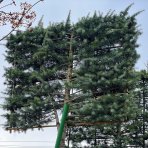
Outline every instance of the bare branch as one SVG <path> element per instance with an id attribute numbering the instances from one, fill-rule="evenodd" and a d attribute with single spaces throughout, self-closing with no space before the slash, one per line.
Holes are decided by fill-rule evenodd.
<path id="1" fill-rule="evenodd" d="M 38 128 L 38 129 L 50 127 L 57 127 L 57 125 L 45 125 L 43 126 L 34 126 L 30 128 L 26 128 L 29 129 L 33 129 Z M 22 128 L 6 128 L 6 130 L 11 132 L 12 130 L 15 131 L 24 131 L 24 129 Z"/>
<path id="2" fill-rule="evenodd" d="M 5 5 L 1 7 L 0 8 L 0 9 L 4 8 L 8 6 L 13 5 L 13 3 L 10 3 Z"/>

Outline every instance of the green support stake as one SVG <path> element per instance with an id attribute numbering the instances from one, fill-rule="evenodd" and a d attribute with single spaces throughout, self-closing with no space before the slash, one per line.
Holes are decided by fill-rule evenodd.
<path id="1" fill-rule="evenodd" d="M 68 116 L 69 106 L 66 102 L 64 105 L 61 121 L 60 126 L 58 132 L 57 138 L 56 141 L 55 148 L 60 148 L 60 144 L 62 139 L 63 132 L 64 130 L 65 122 Z"/>

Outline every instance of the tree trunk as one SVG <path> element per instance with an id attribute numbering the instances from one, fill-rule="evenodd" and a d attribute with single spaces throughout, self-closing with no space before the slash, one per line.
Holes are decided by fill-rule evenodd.
<path id="1" fill-rule="evenodd" d="M 121 135 L 121 124 L 117 124 L 117 129 L 116 142 L 116 146 L 120 148 L 122 148 Z"/>
<path id="2" fill-rule="evenodd" d="M 66 135 L 67 125 L 65 125 L 64 130 L 62 137 L 60 148 L 65 148 L 65 143 Z"/>
<path id="3" fill-rule="evenodd" d="M 73 35 L 71 35 L 70 40 L 69 55 L 69 62 L 68 66 L 66 79 L 68 83 L 71 82 L 72 76 L 73 62 L 73 56 L 72 43 Z M 61 145 L 60 143 L 60 148 L 65 148 L 65 140 L 66 136 L 67 126 L 65 123 L 64 131 L 62 136 Z M 69 88 L 65 88 L 65 94 L 64 103 L 67 103 L 70 99 L 70 89 Z"/>
<path id="4" fill-rule="evenodd" d="M 57 130 L 58 131 L 60 125 L 59 120 L 58 114 L 56 109 L 54 109 L 55 118 L 56 122 Z"/>

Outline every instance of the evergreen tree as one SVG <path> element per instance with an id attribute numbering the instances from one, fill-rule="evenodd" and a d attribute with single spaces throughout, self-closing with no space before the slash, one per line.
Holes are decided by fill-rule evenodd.
<path id="1" fill-rule="evenodd" d="M 142 71 L 140 84 L 141 90 L 140 100 L 139 104 L 142 109 L 142 113 L 140 117 L 139 118 L 140 121 L 142 118 L 142 129 L 141 127 L 142 131 L 141 129 L 142 135 L 142 145 L 140 146 L 145 147 L 147 147 L 148 145 L 147 141 L 148 139 L 148 73 L 146 71 Z"/>
<path id="2" fill-rule="evenodd" d="M 77 78 L 74 82 L 74 86 L 75 84 L 77 89 L 81 90 L 81 93 L 78 94 L 78 98 L 73 103 L 71 107 L 72 112 L 74 117 L 71 122 L 75 125 L 77 122 L 82 123 L 77 125 L 87 126 L 89 122 L 94 126 L 98 120 L 98 124 L 106 123 L 101 126 L 97 126 L 97 128 L 102 129 L 102 133 L 98 130 L 99 132 L 107 137 L 112 137 L 108 142 L 105 139 L 104 142 L 111 146 L 110 144 L 110 140 L 112 141 L 112 147 L 125 147 L 132 139 L 126 137 L 129 135 L 131 129 L 127 128 L 131 124 L 130 121 L 135 118 L 137 110 L 137 106 L 135 102 L 134 94 L 135 84 L 135 77 L 134 66 L 139 56 L 137 54 L 135 48 L 139 46 L 136 43 L 138 35 L 140 34 L 137 29 L 135 16 L 139 13 L 131 16 L 128 15 L 128 11 L 129 7 L 118 15 L 110 13 L 105 16 L 99 16 L 95 13 L 93 17 L 89 17 L 84 18 L 77 23 L 78 31 L 77 29 L 78 34 L 81 38 L 80 56 L 79 58 L 81 63 L 79 69 L 76 69 L 75 74 Z M 88 142 L 92 141 L 93 146 L 96 143 L 93 138 L 90 141 L 90 137 L 95 136 L 95 126 L 92 130 L 92 134 L 91 136 L 90 131 L 86 132 L 86 127 L 84 129 L 80 126 L 80 128 L 74 128 L 71 139 L 74 143 L 75 141 L 74 137 L 76 137 L 76 141 L 79 143 L 88 137 Z M 89 132 L 89 135 L 86 134 Z M 82 103 L 78 102 L 81 101 Z"/>
<path id="3" fill-rule="evenodd" d="M 6 71 L 5 75 L 6 77 L 7 88 L 6 93 L 8 96 L 3 107 L 8 111 L 6 115 L 7 121 L 6 127 L 26 130 L 35 126 L 39 128 L 43 125 L 55 120 L 58 129 L 59 124 L 58 111 L 62 110 L 64 101 L 70 103 L 70 114 L 67 120 L 67 124 L 63 136 L 63 141 L 60 147 L 64 147 L 64 141 L 66 138 L 65 132 L 69 130 L 67 139 L 73 142 L 75 148 L 81 141 L 86 140 L 93 147 L 105 146 L 116 147 L 125 147 L 131 139 L 126 137 L 130 132 L 129 126 L 131 123 L 130 121 L 136 117 L 138 111 L 134 95 L 135 83 L 135 77 L 134 66 L 139 56 L 136 51 L 137 45 L 137 39 L 140 33 L 137 27 L 136 17 L 137 13 L 132 16 L 128 15 L 129 6 L 126 10 L 118 14 L 111 12 L 105 15 L 95 13 L 91 16 L 84 17 L 75 24 L 71 26 L 70 19 L 70 13 L 65 23 L 51 24 L 46 30 L 40 25 L 31 31 L 19 32 L 15 35 L 11 35 L 8 39 L 6 60 L 12 65 Z"/>
<path id="4" fill-rule="evenodd" d="M 134 130 L 130 134 L 133 139 L 132 144 L 143 148 L 147 147 L 148 133 L 148 119 L 147 121 L 148 113 L 148 81 L 148 75 L 146 70 L 141 70 L 143 71 L 137 72 L 137 81 L 136 94 L 137 102 L 139 109 L 139 113 L 138 111 L 137 116 L 136 118 L 131 126 L 131 128 Z"/>

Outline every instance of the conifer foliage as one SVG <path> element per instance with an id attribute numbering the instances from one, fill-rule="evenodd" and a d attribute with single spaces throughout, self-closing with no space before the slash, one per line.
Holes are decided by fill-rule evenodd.
<path id="1" fill-rule="evenodd" d="M 137 146 L 142 147 L 144 148 L 148 146 L 147 139 L 148 141 L 148 118 L 147 120 L 148 114 L 148 74 L 146 70 L 141 70 L 143 71 L 138 72 L 138 77 L 136 92 L 137 102 L 139 109 L 139 111 L 135 120 L 134 121 L 132 126 L 133 130 L 130 134 L 133 139 L 133 144 Z"/>
<path id="2" fill-rule="evenodd" d="M 69 15 L 65 23 L 51 24 L 45 29 L 40 25 L 32 29 L 32 33 L 28 30 L 11 35 L 7 41 L 7 52 L 6 59 L 11 65 L 5 73 L 7 89 L 6 91 L 7 97 L 5 100 L 4 109 L 8 111 L 5 115 L 7 120 L 6 127 L 11 128 L 26 130 L 35 126 L 40 128 L 54 119 L 58 129 L 59 125 L 58 111 L 62 111 L 63 103 L 68 101 L 70 109 L 65 132 L 68 131 L 67 140 L 73 142 L 73 146 L 78 147 L 79 143 L 85 140 L 92 147 L 102 146 L 123 147 L 132 143 L 133 138 L 127 138 L 133 130 L 129 128 L 132 122 L 137 117 L 138 107 L 135 95 L 136 77 L 134 69 L 134 66 L 139 56 L 136 51 L 137 46 L 137 39 L 140 33 L 137 27 L 136 17 L 139 13 L 129 16 L 128 11 L 130 6 L 118 14 L 110 12 L 105 15 L 96 13 L 92 16 L 83 17 L 75 24 L 71 24 Z"/>

